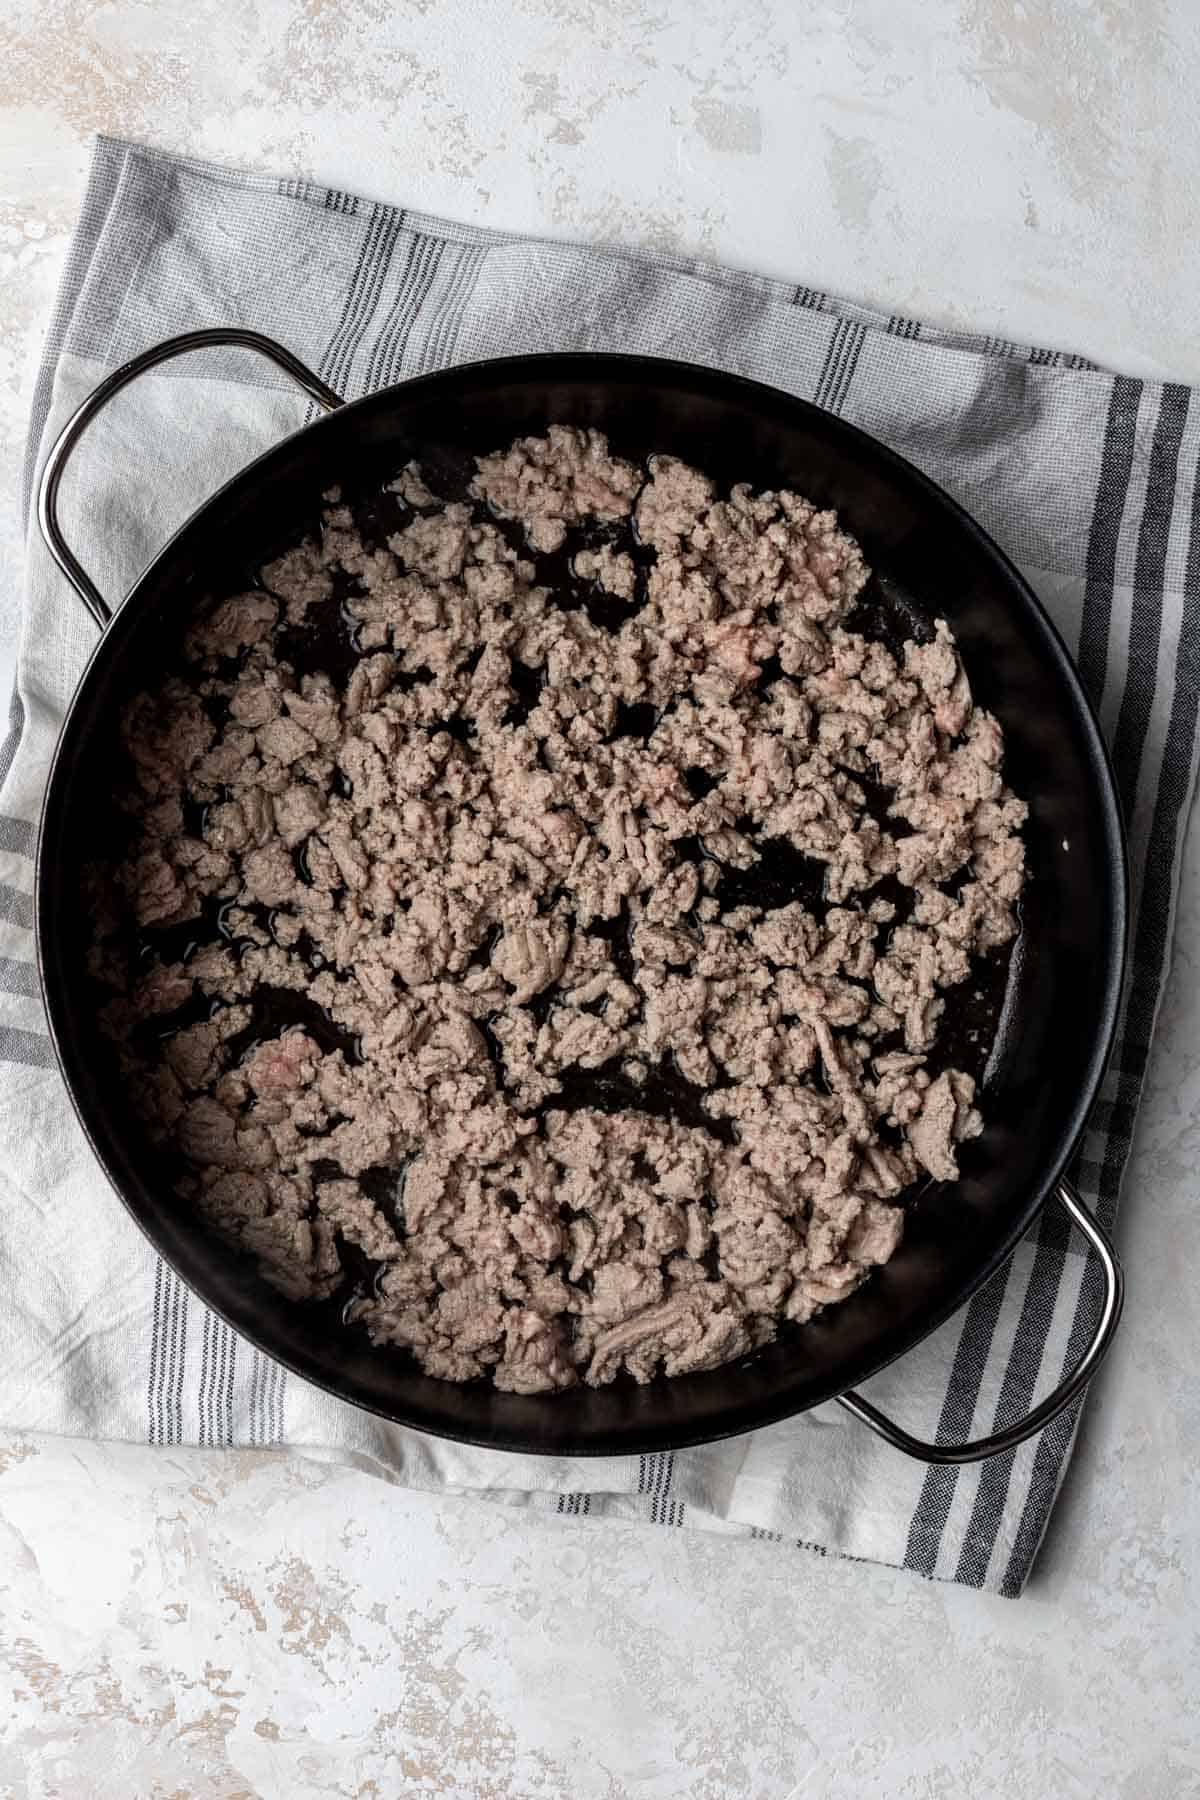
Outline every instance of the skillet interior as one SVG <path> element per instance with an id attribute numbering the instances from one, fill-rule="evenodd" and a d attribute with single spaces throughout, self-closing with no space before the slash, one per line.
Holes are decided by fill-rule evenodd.
<path id="1" fill-rule="evenodd" d="M 965 514 L 907 464 L 840 420 L 765 387 L 687 365 L 626 357 L 544 356 L 464 366 L 367 397 L 277 446 L 228 485 L 179 532 L 138 583 L 96 650 L 62 732 L 42 822 L 37 883 L 39 953 L 52 1032 L 77 1109 L 101 1162 L 138 1223 L 202 1298 L 263 1349 L 345 1399 L 431 1432 L 507 1448 L 562 1454 L 605 1454 L 671 1447 L 747 1430 L 830 1398 L 909 1348 L 964 1302 L 1014 1247 L 1069 1157 L 1099 1083 L 1114 1027 L 1124 948 L 1125 882 L 1120 824 L 1103 747 L 1062 645 L 1021 578 Z M 89 932 L 78 874 L 110 801 L 113 722 L 134 692 L 155 684 L 174 652 L 183 615 L 210 592 L 228 591 L 234 569 L 257 566 L 311 528 L 325 488 L 385 480 L 409 457 L 458 459 L 557 420 L 601 427 L 621 453 L 672 452 L 722 481 L 793 487 L 838 512 L 878 577 L 932 616 L 944 614 L 959 639 L 977 698 L 1001 718 L 1007 737 L 1006 779 L 1032 804 L 1027 837 L 1032 874 L 983 1103 L 987 1126 L 955 1187 L 929 1186 L 911 1207 L 902 1249 L 850 1300 L 749 1358 L 703 1375 L 539 1398 L 432 1381 L 402 1353 L 375 1350 L 333 1321 L 285 1302 L 162 1190 L 96 1028 L 83 963 Z"/>

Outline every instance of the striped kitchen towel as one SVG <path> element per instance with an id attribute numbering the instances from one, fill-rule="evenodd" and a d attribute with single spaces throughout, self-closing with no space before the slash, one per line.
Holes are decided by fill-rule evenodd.
<path id="1" fill-rule="evenodd" d="M 488 234 L 294 179 L 249 176 L 101 140 L 36 391 L 26 472 L 27 499 L 45 448 L 70 410 L 114 365 L 169 334 L 210 323 L 245 324 L 275 335 L 349 396 L 455 361 L 528 350 L 617 349 L 706 361 L 813 399 L 889 442 L 957 496 L 1015 558 L 1073 647 L 1111 744 L 1130 832 L 1136 904 L 1131 977 L 1116 1054 L 1076 1171 L 1088 1203 L 1113 1220 L 1170 949 L 1181 840 L 1194 781 L 1200 642 L 1200 530 L 1195 522 L 1200 409 L 1186 387 L 1118 378 L 1080 359 L 890 319 L 816 292 L 687 260 Z M 1030 1571 L 1073 1443 L 1074 1413 L 1016 1452 L 969 1469 L 926 1469 L 891 1451 L 834 1407 L 725 1444 L 668 1455 L 589 1461 L 527 1459 L 446 1444 L 383 1424 L 310 1388 L 247 1345 L 189 1293 L 136 1232 L 90 1158 L 54 1068 L 35 977 L 31 929 L 35 823 L 57 728 L 95 631 L 31 530 L 17 686 L 0 771 L 0 1422 L 7 1427 L 173 1444 L 297 1446 L 424 1488 L 478 1492 L 508 1504 L 777 1538 L 1016 1595 Z M 171 530 L 218 483 L 306 415 L 306 402 L 265 365 L 228 351 L 176 363 L 139 383 L 93 427 L 65 485 L 63 519 L 103 592 L 120 596 Z M 1003 1271 L 940 1331 L 868 1385 L 870 1396 L 915 1431 L 947 1441 L 1010 1423 L 1075 1360 L 1098 1309 L 1098 1275 L 1052 1210 Z"/>

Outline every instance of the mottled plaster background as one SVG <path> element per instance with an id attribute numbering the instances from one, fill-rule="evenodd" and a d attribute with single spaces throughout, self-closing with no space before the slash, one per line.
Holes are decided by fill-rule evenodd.
<path id="1" fill-rule="evenodd" d="M 0 1440 L 0 1795 L 75 1800 L 328 1796 L 692 1800 L 959 1800 L 963 1796 L 1163 1800 L 1200 1794 L 1200 1516 L 1192 1477 L 1200 1434 L 1197 1190 L 1200 1179 L 1200 857 L 1193 851 L 1185 881 L 1177 962 L 1120 1231 L 1132 1278 L 1126 1326 L 1097 1392 L 1035 1586 L 1018 1605 L 767 1545 L 522 1517 L 399 1493 L 358 1474 L 283 1458 Z M 946 321 L 1080 350 L 1129 370 L 1200 378 L 1195 219 L 1200 139 L 1194 96 L 1200 13 L 1188 0 L 744 0 L 242 0 L 4 1 L 0 24 L 0 681 L 7 688 L 22 561 L 17 475 L 36 362 L 96 129 L 249 166 L 301 174 L 485 224 L 688 250 Z"/>

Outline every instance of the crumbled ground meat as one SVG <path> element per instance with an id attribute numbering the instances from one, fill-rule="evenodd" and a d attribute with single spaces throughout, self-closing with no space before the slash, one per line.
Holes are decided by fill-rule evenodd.
<path id="1" fill-rule="evenodd" d="M 377 1342 L 406 1346 L 430 1374 L 528 1393 L 713 1368 L 848 1295 L 900 1240 L 903 1194 L 922 1178 L 956 1179 L 956 1146 L 982 1129 L 971 1076 L 937 1056 L 947 997 L 1016 934 L 1025 808 L 1003 785 L 1000 727 L 977 707 L 946 623 L 895 653 L 848 623 L 868 576 L 859 550 L 833 517 L 792 493 L 718 492 L 703 474 L 665 457 L 642 469 L 611 455 L 601 435 L 560 426 L 480 461 L 470 495 L 443 504 L 412 464 L 388 488 L 397 528 L 373 543 L 334 491 L 319 534 L 262 571 L 260 586 L 221 600 L 188 630 L 184 672 L 128 710 L 130 848 L 107 885 L 126 910 L 98 904 L 93 972 L 110 989 L 102 1013 L 154 1140 L 188 1159 L 179 1192 L 289 1296 L 313 1299 L 345 1289 L 346 1267 L 367 1269 L 351 1311 Z M 282 647 L 331 612 L 355 633 L 344 679 L 299 668 Z M 538 581 L 538 556 L 565 550 L 572 590 Z M 619 620 L 595 623 L 587 593 L 621 600 Z"/>

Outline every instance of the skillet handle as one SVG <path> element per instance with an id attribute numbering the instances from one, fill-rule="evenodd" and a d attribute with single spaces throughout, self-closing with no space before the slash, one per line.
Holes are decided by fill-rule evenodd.
<path id="1" fill-rule="evenodd" d="M 326 412 L 342 407 L 345 400 L 280 344 L 258 332 L 237 327 L 215 327 L 185 333 L 166 340 L 132 358 L 102 381 L 68 420 L 46 459 L 38 491 L 37 514 L 39 526 L 50 553 L 103 631 L 112 618 L 112 611 L 65 541 L 58 519 L 57 500 L 62 476 L 74 448 L 91 421 L 124 386 L 155 366 L 185 353 L 214 346 L 229 345 L 255 350 L 292 377 Z"/>
<path id="2" fill-rule="evenodd" d="M 986 1437 L 958 1445 L 933 1444 L 911 1436 L 854 1390 L 837 1397 L 840 1405 L 892 1445 L 912 1457 L 930 1464 L 956 1465 L 979 1461 L 1017 1447 L 1059 1415 L 1085 1389 L 1107 1350 L 1121 1316 L 1124 1294 L 1124 1274 L 1111 1242 L 1070 1183 L 1060 1179 L 1053 1193 L 1100 1260 L 1105 1289 L 1100 1317 L 1088 1347 L 1073 1370 L 1056 1389 L 1021 1420 Z"/>

